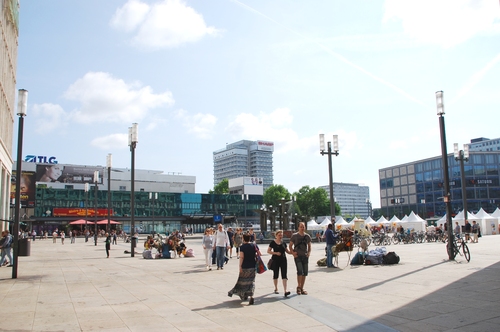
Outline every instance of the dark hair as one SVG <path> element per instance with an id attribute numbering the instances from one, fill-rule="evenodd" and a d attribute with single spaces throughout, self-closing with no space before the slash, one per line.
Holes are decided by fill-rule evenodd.
<path id="1" fill-rule="evenodd" d="M 328 229 L 332 229 L 333 225 L 330 223 L 329 225 L 328 223 L 328 227 L 327 225 Z"/>
<path id="2" fill-rule="evenodd" d="M 243 238 L 244 242 L 249 242 L 251 238 L 252 237 L 248 234 L 243 234 Z"/>

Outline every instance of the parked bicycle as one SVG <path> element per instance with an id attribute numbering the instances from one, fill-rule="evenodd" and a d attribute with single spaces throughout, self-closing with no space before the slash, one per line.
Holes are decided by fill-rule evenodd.
<path id="1" fill-rule="evenodd" d="M 470 260 L 470 252 L 465 240 L 459 235 L 456 235 L 453 240 L 453 258 L 454 260 L 458 253 L 462 256 L 464 256 L 468 263 Z"/>

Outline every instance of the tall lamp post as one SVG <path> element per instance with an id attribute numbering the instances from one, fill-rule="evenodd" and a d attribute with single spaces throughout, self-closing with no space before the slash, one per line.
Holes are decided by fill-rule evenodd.
<path id="1" fill-rule="evenodd" d="M 88 199 L 89 183 L 85 183 L 84 185 L 85 197 L 85 242 L 89 241 L 88 240 L 87 232 L 89 231 L 88 228 L 87 222 L 88 214 Z"/>
<path id="2" fill-rule="evenodd" d="M 469 158 L 469 146 L 466 144 L 463 145 L 464 149 L 463 150 L 459 150 L 458 145 L 458 143 L 454 143 L 454 156 L 456 161 L 460 161 L 460 168 L 462 187 L 462 198 L 463 204 L 464 220 L 468 219 L 467 197 L 466 188 L 465 175 L 464 166 L 464 162 L 467 162 Z"/>
<path id="3" fill-rule="evenodd" d="M 154 215 L 155 215 L 154 211 L 155 205 L 155 201 L 158 197 L 158 193 L 154 193 L 150 192 L 149 194 L 149 198 L 150 202 L 152 200 L 151 208 L 151 212 L 153 227 L 153 236 L 155 233 L 155 224 Z"/>
<path id="4" fill-rule="evenodd" d="M 331 221 L 334 227 L 335 225 L 335 199 L 333 193 L 333 181 L 332 160 L 332 155 L 339 156 L 338 139 L 338 135 L 333 135 L 333 151 L 332 148 L 332 143 L 330 142 L 327 143 L 327 151 L 325 151 L 325 147 L 324 134 L 319 134 L 320 142 L 320 153 L 322 156 L 326 154 L 328 155 L 329 177 L 329 185 L 330 203 L 330 207 Z"/>
<path id="5" fill-rule="evenodd" d="M 111 175 L 112 159 L 112 155 L 110 152 L 107 156 L 106 160 L 107 170 L 107 220 L 108 220 L 107 227 L 107 232 L 110 232 L 110 220 L 111 196 L 111 189 L 110 191 L 111 183 Z"/>
<path id="6" fill-rule="evenodd" d="M 450 192 L 449 181 L 449 173 L 447 152 L 445 127 L 444 116 L 445 113 L 444 110 L 443 91 L 437 91 L 436 94 L 437 114 L 439 117 L 440 134 L 441 138 L 442 160 L 443 167 L 444 187 L 443 201 L 444 201 L 446 209 L 446 220 L 448 241 L 447 248 L 448 252 L 449 260 L 454 260 L 453 247 L 453 241 L 452 218 L 451 196 Z"/>
<path id="7" fill-rule="evenodd" d="M 136 239 L 134 238 L 135 230 L 135 149 L 138 142 L 138 124 L 133 122 L 132 127 L 129 127 L 129 143 L 131 154 L 131 257 L 134 257 L 135 248 L 135 243 Z"/>
<path id="8" fill-rule="evenodd" d="M 98 210 L 97 205 L 98 185 L 99 171 L 94 171 L 94 217 L 95 227 L 94 238 L 95 246 L 97 246 L 97 236 L 98 238 L 97 231 L 98 231 L 97 226 Z"/>
<path id="9" fill-rule="evenodd" d="M 20 209 L 21 189 L 22 155 L 24 120 L 24 116 L 26 116 L 27 104 L 28 91 L 24 89 L 20 89 L 18 92 L 18 101 L 17 114 L 19 117 L 18 140 L 16 171 L 16 179 L 15 206 L 15 219 L 13 227 L 13 250 L 12 275 L 13 279 L 17 278 L 19 247 L 19 241 Z"/>

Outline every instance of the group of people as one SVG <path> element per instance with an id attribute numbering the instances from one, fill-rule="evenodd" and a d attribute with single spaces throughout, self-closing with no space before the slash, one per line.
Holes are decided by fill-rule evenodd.
<path id="1" fill-rule="evenodd" d="M 474 243 L 478 243 L 478 238 L 481 237 L 481 229 L 479 225 L 475 220 L 473 220 L 471 225 L 468 220 L 465 220 L 464 231 L 464 240 L 467 242 Z M 459 237 L 462 232 L 462 228 L 459 224 L 458 222 L 455 222 L 454 232 L 455 236 Z"/>
<path id="2" fill-rule="evenodd" d="M 304 288 L 305 283 L 308 272 L 309 259 L 312 248 L 311 242 L 312 242 L 311 236 L 305 232 L 306 228 L 304 223 L 300 222 L 298 227 L 298 231 L 291 236 L 288 246 L 283 239 L 283 231 L 279 230 L 275 232 L 275 238 L 270 243 L 266 253 L 272 255 L 270 269 L 273 273 L 274 294 L 279 294 L 278 285 L 278 281 L 280 272 L 283 286 L 283 293 L 285 297 L 289 296 L 287 271 L 288 267 L 287 262 L 287 254 L 292 255 L 294 260 L 297 272 L 297 286 L 296 291 L 297 295 L 307 295 L 308 293 Z M 228 292 L 228 296 L 237 295 L 244 301 L 248 300 L 250 305 L 254 304 L 254 297 L 256 269 L 256 263 L 261 254 L 260 250 L 255 241 L 255 237 L 252 229 L 248 232 L 244 233 L 241 232 L 242 244 L 236 247 L 239 259 L 239 273 L 237 281 L 234 287 Z M 221 247 L 229 243 L 229 238 L 220 223 L 217 231 L 219 238 L 222 243 Z M 211 236 L 206 233 L 203 245 L 208 254 L 210 251 L 209 241 L 205 242 L 205 238 Z M 217 248 L 217 241 L 211 246 Z M 209 262 L 207 258 L 207 266 Z"/>

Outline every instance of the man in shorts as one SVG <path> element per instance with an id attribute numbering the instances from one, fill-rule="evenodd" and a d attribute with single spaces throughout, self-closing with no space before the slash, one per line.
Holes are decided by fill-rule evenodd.
<path id="1" fill-rule="evenodd" d="M 305 223 L 300 222 L 298 228 L 298 232 L 294 233 L 290 238 L 289 251 L 292 253 L 296 267 L 297 273 L 297 284 L 298 282 L 297 291 L 297 295 L 307 295 L 307 291 L 304 290 L 305 279 L 308 274 L 308 262 L 312 247 L 311 244 L 311 238 L 309 234 L 305 232 Z"/>

